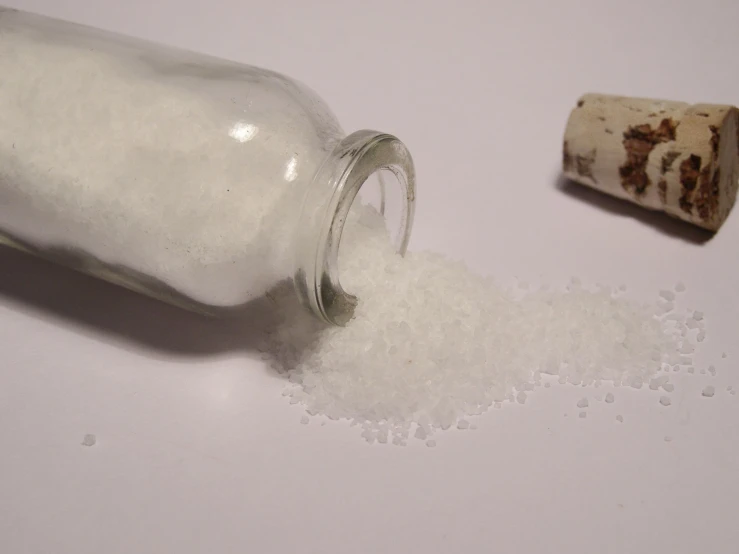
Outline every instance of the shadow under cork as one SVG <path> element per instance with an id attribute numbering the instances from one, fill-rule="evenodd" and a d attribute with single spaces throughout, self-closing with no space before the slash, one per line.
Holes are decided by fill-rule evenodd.
<path id="1" fill-rule="evenodd" d="M 555 187 L 565 195 L 576 200 L 590 205 L 611 214 L 623 217 L 628 217 L 648 226 L 669 237 L 679 239 L 695 245 L 703 245 L 714 237 L 714 233 L 670 216 L 665 213 L 647 209 L 622 199 L 608 195 L 575 182 L 559 174 L 556 180 Z"/>

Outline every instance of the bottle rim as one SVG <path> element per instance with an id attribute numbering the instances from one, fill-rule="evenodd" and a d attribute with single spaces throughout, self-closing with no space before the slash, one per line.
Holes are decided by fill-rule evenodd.
<path id="1" fill-rule="evenodd" d="M 344 290 L 340 281 L 338 259 L 343 230 L 350 208 L 362 187 L 370 176 L 381 170 L 390 170 L 401 188 L 402 206 L 396 244 L 397 251 L 404 256 L 410 239 L 415 209 L 416 190 L 414 165 L 409 151 L 399 139 L 392 135 L 363 129 L 345 137 L 335 148 L 316 174 L 303 203 L 297 234 L 295 284 L 300 300 L 314 315 L 330 325 L 345 326 L 352 318 L 358 299 Z"/>

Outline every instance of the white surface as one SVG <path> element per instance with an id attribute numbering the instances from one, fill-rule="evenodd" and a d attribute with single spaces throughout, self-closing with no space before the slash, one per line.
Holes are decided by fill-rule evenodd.
<path id="1" fill-rule="evenodd" d="M 576 273 L 585 280 L 629 285 L 630 293 L 646 300 L 680 280 L 687 284 L 686 302 L 707 314 L 708 338 L 696 359 L 706 367 L 715 363 L 719 375 L 677 375 L 671 407 L 660 406 L 661 391 L 617 389 L 613 405 L 591 400 L 586 420 L 577 417 L 583 389 L 556 387 L 531 395 L 525 406 L 508 405 L 479 419 L 479 430 L 441 433 L 433 450 L 418 441 L 405 448 L 366 444 L 344 423 L 300 425 L 301 411 L 281 397 L 282 380 L 262 366 L 249 343 L 255 332 L 231 324 L 207 322 L 136 295 L 7 251 L 0 251 L 0 549 L 7 553 L 282 552 L 474 552 L 729 553 L 739 552 L 739 397 L 726 393 L 727 384 L 738 389 L 736 331 L 739 326 L 738 258 L 739 212 L 710 242 L 688 227 L 576 188 L 559 190 L 560 138 L 569 110 L 581 92 L 595 91 L 736 104 L 739 4 L 733 1 L 677 2 L 463 2 L 452 11 L 451 2 L 265 2 L 181 0 L 3 0 L 7 4 L 276 69 L 307 82 L 329 102 L 348 131 L 368 126 L 398 134 L 414 153 L 419 175 L 418 215 L 412 246 L 444 251 L 504 280 L 520 274 L 534 281 L 559 282 Z M 709 383 L 717 387 L 713 399 L 700 396 Z M 82 446 L 86 433 L 96 435 L 95 446 Z"/>

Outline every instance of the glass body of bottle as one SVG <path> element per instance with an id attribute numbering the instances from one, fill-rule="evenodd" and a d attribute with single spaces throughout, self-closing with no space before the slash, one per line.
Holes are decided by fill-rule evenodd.
<path id="1" fill-rule="evenodd" d="M 235 312 L 286 279 L 292 279 L 303 304 L 326 323 L 343 324 L 350 318 L 356 299 L 341 288 L 337 263 L 339 242 L 346 215 L 361 185 L 374 173 L 390 174 L 399 183 L 401 205 L 396 230 L 397 249 L 405 251 L 413 218 L 415 183 L 412 159 L 402 142 L 388 134 L 362 130 L 347 136 L 323 101 L 302 84 L 274 72 L 0 7 L 0 242 L 56 261 L 129 288 L 196 311 L 217 315 Z"/>

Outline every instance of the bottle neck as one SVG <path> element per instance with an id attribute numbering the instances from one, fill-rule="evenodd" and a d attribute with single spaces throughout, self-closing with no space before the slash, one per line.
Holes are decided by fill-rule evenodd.
<path id="1" fill-rule="evenodd" d="M 399 254 L 405 254 L 412 226 L 415 204 L 415 172 L 411 156 L 404 144 L 392 135 L 362 129 L 350 135 L 340 142 L 322 165 L 315 176 L 303 202 L 296 240 L 295 286 L 301 302 L 318 318 L 331 325 L 344 325 L 351 319 L 358 300 L 342 288 L 339 277 L 338 258 L 343 229 L 351 206 L 363 184 L 372 174 L 384 169 L 391 171 L 400 185 L 402 206 L 396 245 Z"/>

